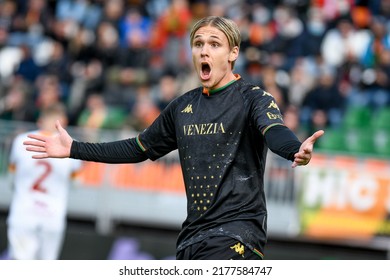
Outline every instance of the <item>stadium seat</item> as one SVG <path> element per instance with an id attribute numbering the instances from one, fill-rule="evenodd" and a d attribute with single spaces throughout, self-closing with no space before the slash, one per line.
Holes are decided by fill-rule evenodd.
<path id="1" fill-rule="evenodd" d="M 348 151 L 354 154 L 370 154 L 372 155 L 376 153 L 374 147 L 374 139 L 372 130 L 369 128 L 364 128 L 366 129 L 359 128 L 361 129 L 347 129 L 346 132 L 346 145 L 347 151 Z"/>
<path id="2" fill-rule="evenodd" d="M 370 109 L 371 108 L 360 106 L 350 106 L 352 107 L 348 107 L 345 113 L 343 123 L 344 128 L 348 129 L 351 128 L 365 128 L 370 126 L 372 113 Z"/>
<path id="3" fill-rule="evenodd" d="M 373 136 L 374 138 L 374 148 L 377 155 L 382 157 L 383 156 L 390 156 L 390 129 L 376 129 Z"/>
<path id="4" fill-rule="evenodd" d="M 320 138 L 316 144 L 317 148 L 324 151 L 337 152 L 341 152 L 346 151 L 346 149 L 345 134 L 343 130 L 337 129 L 327 129 L 326 132 L 323 137 Z"/>
<path id="5" fill-rule="evenodd" d="M 123 125 L 127 116 L 127 114 L 125 110 L 119 107 L 112 106 L 110 107 L 109 108 L 109 113 L 107 118 L 105 122 L 105 126 L 109 128 L 121 128 Z"/>
<path id="6" fill-rule="evenodd" d="M 376 129 L 385 130 L 390 131 L 390 109 L 389 107 L 385 107 L 381 109 L 372 117 L 371 122 L 371 126 Z"/>

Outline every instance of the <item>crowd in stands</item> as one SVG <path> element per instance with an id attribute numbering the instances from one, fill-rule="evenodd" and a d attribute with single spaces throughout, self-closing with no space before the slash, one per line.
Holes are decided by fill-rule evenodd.
<path id="1" fill-rule="evenodd" d="M 0 119 L 35 122 L 40 111 L 53 103 L 62 102 L 67 106 L 71 125 L 95 128 L 121 128 L 141 130 L 148 126 L 173 98 L 199 85 L 192 67 L 189 31 L 194 22 L 207 15 L 219 15 L 228 17 L 236 21 L 242 32 L 241 53 L 234 70 L 249 81 L 261 86 L 276 98 L 286 121 L 303 138 L 316 129 L 342 127 L 348 108 L 360 107 L 369 108 L 373 115 L 385 108 L 390 107 L 390 0 L 277 0 L 90 0 L 0 0 Z"/>

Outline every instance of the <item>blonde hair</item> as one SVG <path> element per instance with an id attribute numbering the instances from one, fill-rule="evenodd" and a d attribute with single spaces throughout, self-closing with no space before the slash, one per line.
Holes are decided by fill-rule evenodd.
<path id="1" fill-rule="evenodd" d="M 190 43 L 192 47 L 194 38 L 196 31 L 202 27 L 209 26 L 215 27 L 224 33 L 228 40 L 229 45 L 230 49 L 232 49 L 237 46 L 239 49 L 241 42 L 241 36 L 240 31 L 236 23 L 229 19 L 223 17 L 217 16 L 209 16 L 200 20 L 194 24 L 191 30 L 190 35 Z M 235 60 L 232 63 L 232 69 L 234 66 Z"/>

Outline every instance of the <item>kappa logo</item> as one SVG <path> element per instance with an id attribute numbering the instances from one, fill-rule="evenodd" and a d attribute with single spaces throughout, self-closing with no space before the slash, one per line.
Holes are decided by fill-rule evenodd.
<path id="1" fill-rule="evenodd" d="M 241 254 L 243 258 L 244 256 L 245 249 L 244 245 L 243 245 L 239 242 L 237 243 L 233 246 L 230 247 L 230 249 L 235 250 L 235 252 L 239 254 L 240 256 Z"/>
<path id="2" fill-rule="evenodd" d="M 180 112 L 185 113 L 191 113 L 192 114 L 193 113 L 192 108 L 192 104 L 188 104 L 185 109 L 184 109 Z"/>
<path id="3" fill-rule="evenodd" d="M 272 94 L 271 94 L 268 92 L 267 91 L 263 91 L 263 96 L 271 96 L 272 98 Z"/>
<path id="4" fill-rule="evenodd" d="M 256 86 L 251 89 L 253 90 L 257 90 L 261 88 L 258 86 Z"/>
<path id="5" fill-rule="evenodd" d="M 279 108 L 277 104 L 273 101 L 272 101 L 268 107 L 269 108 L 273 108 L 279 110 Z"/>

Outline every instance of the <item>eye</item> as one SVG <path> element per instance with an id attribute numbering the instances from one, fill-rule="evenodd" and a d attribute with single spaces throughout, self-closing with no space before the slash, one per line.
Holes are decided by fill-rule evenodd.
<path id="1" fill-rule="evenodd" d="M 220 47 L 219 46 L 219 44 L 215 42 L 210 44 L 212 45 L 211 46 L 214 48 Z"/>
<path id="2" fill-rule="evenodd" d="M 202 43 L 199 41 L 195 41 L 193 44 L 194 47 L 202 47 Z"/>

